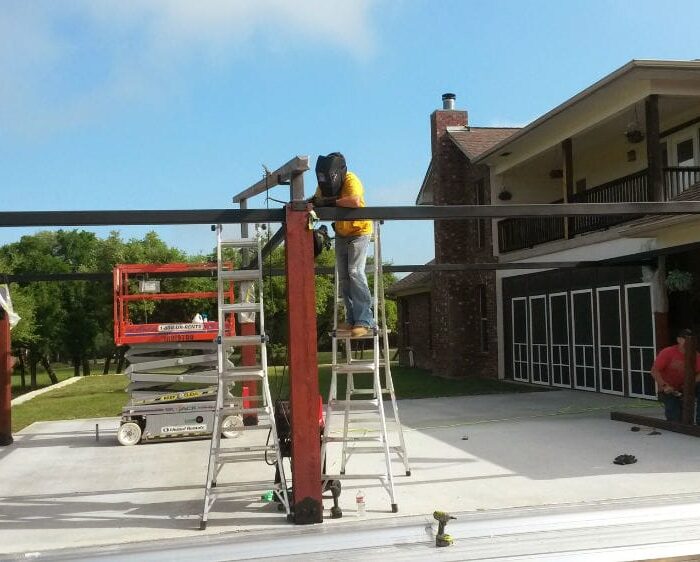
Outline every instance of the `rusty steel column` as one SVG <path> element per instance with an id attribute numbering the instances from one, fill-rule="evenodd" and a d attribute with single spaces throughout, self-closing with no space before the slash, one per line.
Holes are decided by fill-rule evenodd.
<path id="1" fill-rule="evenodd" d="M 10 445 L 13 441 L 11 429 L 11 381 L 12 367 L 11 344 L 9 317 L 5 311 L 0 308 L 0 446 Z"/>
<path id="2" fill-rule="evenodd" d="M 297 202 L 286 207 L 286 242 L 285 240 L 288 319 L 288 335 L 290 378 L 290 397 L 292 440 L 292 474 L 294 523 L 299 524 L 321 523 L 323 518 L 318 408 L 319 385 L 318 380 L 314 264 L 312 231 L 307 228 L 310 206 Z"/>

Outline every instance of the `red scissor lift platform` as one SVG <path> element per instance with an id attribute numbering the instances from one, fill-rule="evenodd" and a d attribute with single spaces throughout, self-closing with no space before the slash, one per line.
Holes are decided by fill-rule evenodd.
<path id="1" fill-rule="evenodd" d="M 217 340 L 219 333 L 218 319 L 211 321 L 188 320 L 182 318 L 166 321 L 134 323 L 131 308 L 145 302 L 213 300 L 212 310 L 217 310 L 218 291 L 168 292 L 161 291 L 160 280 L 173 278 L 200 277 L 208 272 L 212 280 L 217 280 L 217 265 L 213 263 L 170 263 L 165 264 L 120 264 L 114 267 L 114 336 L 116 344 L 130 346 L 126 356 L 131 361 L 126 373 L 130 381 L 128 389 L 131 394 L 131 401 L 122 411 L 122 424 L 118 433 L 118 441 L 125 445 L 132 445 L 144 440 L 200 437 L 211 433 L 218 377 Z M 224 288 L 224 300 L 233 304 L 235 295 L 233 282 L 229 281 Z M 235 322 L 232 314 L 223 330 L 223 336 L 235 336 Z M 232 428 L 243 421 L 231 418 L 224 426 Z"/>
<path id="2" fill-rule="evenodd" d="M 218 334 L 218 321 L 197 322 L 183 321 L 135 324 L 131 322 L 128 304 L 151 301 L 205 299 L 217 299 L 218 295 L 216 291 L 181 292 L 166 293 L 160 292 L 130 292 L 130 281 L 146 282 L 171 277 L 186 277 L 188 273 L 208 272 L 216 280 L 217 268 L 215 263 L 171 263 L 167 264 L 119 264 L 113 269 L 114 292 L 114 334 L 115 342 L 118 346 L 135 344 L 198 341 L 214 341 Z M 232 281 L 226 292 L 228 302 L 234 302 L 234 289 Z M 232 321 L 226 328 L 226 335 L 235 335 L 235 326 Z"/>

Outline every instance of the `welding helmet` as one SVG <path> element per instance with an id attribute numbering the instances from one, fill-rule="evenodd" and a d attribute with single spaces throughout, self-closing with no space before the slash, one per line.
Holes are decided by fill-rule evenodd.
<path id="1" fill-rule="evenodd" d="M 340 195 L 341 188 L 347 172 L 347 166 L 344 156 L 338 152 L 334 152 L 324 156 L 318 157 L 315 169 L 319 187 L 324 197 L 336 197 Z"/>

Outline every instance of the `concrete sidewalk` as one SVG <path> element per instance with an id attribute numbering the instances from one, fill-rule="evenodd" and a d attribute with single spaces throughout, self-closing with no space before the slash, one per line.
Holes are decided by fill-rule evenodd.
<path id="1" fill-rule="evenodd" d="M 659 404 L 575 391 L 550 392 L 399 401 L 413 476 L 395 478 L 399 514 L 391 514 L 388 495 L 377 481 L 344 482 L 341 504 L 345 517 L 312 527 L 317 532 L 359 525 L 369 527 L 427 517 L 436 509 L 469 514 L 475 519 L 502 510 L 563 506 L 595 506 L 601 502 L 672 501 L 700 497 L 700 450 L 696 438 L 666 432 L 649 436 L 649 429 L 631 433 L 629 425 L 608 420 L 611 408 L 660 416 Z M 235 494 L 214 504 L 206 531 L 199 531 L 209 441 L 169 442 L 123 447 L 116 443 L 117 418 L 36 423 L 16 435 L 14 445 L 0 450 L 0 554 L 41 553 L 45 556 L 56 549 L 118 545 L 157 540 L 219 540 L 241 541 L 261 530 L 290 537 L 300 534 L 302 528 L 289 525 L 273 504 L 261 503 L 258 494 Z M 257 463 L 226 467 L 218 481 L 260 480 L 260 490 L 268 489 L 275 470 Z M 348 472 L 366 473 L 382 460 L 358 456 L 348 467 Z M 367 518 L 359 521 L 355 516 L 355 494 L 360 487 L 366 492 Z M 636 455 L 638 463 L 619 467 L 611 461 L 622 452 Z M 95 440 L 95 423 L 100 426 L 100 441 Z M 403 475 L 403 468 L 396 462 L 395 473 Z M 339 470 L 331 464 L 329 473 Z"/>

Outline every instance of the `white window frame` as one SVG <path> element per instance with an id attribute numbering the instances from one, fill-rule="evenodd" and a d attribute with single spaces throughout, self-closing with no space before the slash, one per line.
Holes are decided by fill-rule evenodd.
<path id="1" fill-rule="evenodd" d="M 597 377 L 596 350 L 596 338 L 594 316 L 595 311 L 593 300 L 593 289 L 584 289 L 580 290 L 571 291 L 570 295 L 572 322 L 572 365 L 571 374 L 573 387 L 578 390 L 583 390 L 593 392 L 597 391 Z M 576 379 L 576 367 L 580 366 L 576 362 L 576 325 L 575 303 L 574 298 L 576 294 L 588 293 L 590 302 L 591 326 L 593 331 L 592 338 L 593 342 L 590 346 L 592 350 L 591 356 L 593 361 L 592 365 L 585 364 L 585 348 L 584 351 L 584 364 L 580 365 L 585 368 L 593 368 L 594 378 L 594 387 L 578 385 Z M 589 347 L 587 344 L 582 347 Z"/>
<path id="2" fill-rule="evenodd" d="M 553 386 L 567 388 L 571 388 L 573 383 L 572 372 L 572 348 L 570 338 L 569 315 L 569 301 L 567 292 L 551 293 L 548 298 L 549 312 L 549 320 L 550 334 L 549 338 L 550 344 L 550 381 Z M 556 297 L 564 297 L 566 318 L 566 338 L 567 342 L 566 346 L 568 361 L 566 364 L 560 362 L 556 363 L 556 367 L 563 369 L 567 369 L 569 373 L 569 384 L 555 382 L 554 373 L 554 369 L 555 365 L 554 360 L 555 356 L 554 351 L 555 346 L 558 348 L 564 348 L 563 344 L 554 344 L 551 330 L 553 325 L 552 316 L 552 300 Z M 561 349 L 559 349 L 559 357 L 561 357 Z"/>
<path id="3" fill-rule="evenodd" d="M 624 396 L 625 386 L 625 366 L 623 361 L 624 355 L 624 345 L 622 327 L 622 297 L 619 286 L 596 287 L 596 304 L 598 337 L 597 343 L 598 353 L 598 381 L 599 391 L 602 393 Z M 601 332 L 600 325 L 601 312 L 600 309 L 600 293 L 609 291 L 616 291 L 618 296 L 618 325 L 620 346 L 602 345 L 600 337 Z M 612 361 L 610 361 L 611 383 L 615 372 L 619 371 L 622 384 L 622 391 L 608 390 L 603 388 L 603 347 L 607 348 L 610 360 L 613 348 L 619 349 L 620 359 L 620 369 L 612 369 Z"/>
<path id="4" fill-rule="evenodd" d="M 527 297 L 515 297 L 511 299 L 511 329 L 512 349 L 513 379 L 521 382 L 529 382 L 530 360 L 528 321 L 528 312 Z M 517 301 L 524 301 L 525 317 L 525 343 L 520 342 L 516 343 L 515 338 L 515 309 L 514 302 Z M 516 344 L 518 346 L 524 346 L 526 359 L 524 372 L 526 373 L 526 378 L 520 378 L 515 375 L 521 370 L 516 369 Z M 517 362 L 518 363 L 523 363 L 522 359 Z M 523 357 L 520 353 L 518 356 Z"/>
<path id="5" fill-rule="evenodd" d="M 548 304 L 547 297 L 544 293 L 540 295 L 533 295 L 528 298 L 528 321 L 530 349 L 530 359 L 529 363 L 530 367 L 530 380 L 533 384 L 537 384 L 545 386 L 549 386 L 551 381 L 549 359 L 549 333 L 548 312 L 547 308 Z M 545 332 L 545 343 L 534 344 L 532 336 L 533 332 L 532 328 L 533 324 L 532 302 L 536 300 L 542 300 L 545 308 L 544 312 Z M 537 346 L 539 360 L 537 363 L 538 366 L 545 366 L 547 374 L 547 381 L 535 380 L 534 376 L 535 358 L 534 347 Z M 546 361 L 542 361 L 542 351 L 544 351 Z"/>
<path id="6" fill-rule="evenodd" d="M 626 312 L 625 317 L 627 332 L 627 360 L 628 370 L 627 377 L 629 390 L 628 395 L 632 397 L 657 400 L 656 385 L 654 382 L 654 390 L 652 395 L 632 393 L 632 365 L 631 356 L 633 351 L 633 347 L 640 352 L 645 349 L 651 349 L 653 354 L 656 355 L 656 337 L 654 311 L 654 292 L 650 283 L 634 283 L 624 285 L 625 291 L 625 302 Z M 653 346 L 632 346 L 630 340 L 629 317 L 629 311 L 628 288 L 636 288 L 638 287 L 648 287 L 651 299 L 651 319 L 653 339 Z"/>

